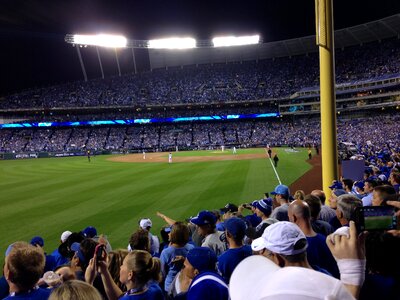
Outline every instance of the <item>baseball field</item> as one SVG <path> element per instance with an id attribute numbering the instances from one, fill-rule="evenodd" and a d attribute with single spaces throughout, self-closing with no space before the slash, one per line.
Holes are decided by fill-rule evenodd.
<path id="1" fill-rule="evenodd" d="M 3 254 L 9 244 L 17 240 L 29 240 L 37 234 L 45 239 L 45 251 L 52 252 L 57 246 L 60 235 L 64 230 L 79 231 L 89 225 L 96 227 L 99 233 L 107 234 L 113 248 L 126 247 L 131 233 L 137 228 L 139 218 L 148 217 L 153 221 L 153 231 L 157 233 L 164 222 L 155 215 L 158 210 L 174 219 L 181 220 L 197 214 L 200 209 L 219 209 L 229 202 L 237 204 L 248 202 L 261 198 L 263 193 L 272 191 L 278 183 L 277 174 L 283 183 L 289 185 L 311 168 L 310 164 L 306 162 L 307 154 L 305 149 L 294 152 L 284 148 L 274 149 L 280 160 L 275 173 L 271 163 L 267 157 L 264 149 L 259 149 L 238 149 L 237 154 L 228 149 L 224 152 L 218 151 L 205 151 L 173 152 L 173 163 L 168 164 L 168 153 L 148 153 L 145 160 L 142 153 L 118 156 L 104 155 L 91 158 L 91 162 L 85 157 L 75 157 L 0 161 L 0 247 Z"/>

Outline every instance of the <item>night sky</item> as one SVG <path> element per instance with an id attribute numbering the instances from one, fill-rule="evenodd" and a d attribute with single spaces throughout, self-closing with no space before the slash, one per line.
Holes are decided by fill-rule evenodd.
<path id="1" fill-rule="evenodd" d="M 211 0 L 185 1 L 165 0 L 155 1 L 149 0 L 101 1 L 89 0 L 85 1 L 29 0 L 2 0 L 0 12 L 1 73 L 0 96 L 24 89 L 83 79 L 76 51 L 63 41 L 66 33 L 94 34 L 99 33 L 115 33 L 122 34 L 131 39 L 149 39 L 173 36 L 191 36 L 197 39 L 209 39 L 217 35 L 227 35 L 259 34 L 265 42 L 287 39 L 315 34 L 314 0 L 256 0 L 239 1 Z M 334 0 L 334 16 L 335 30 L 386 17 L 400 12 L 400 0 Z"/>

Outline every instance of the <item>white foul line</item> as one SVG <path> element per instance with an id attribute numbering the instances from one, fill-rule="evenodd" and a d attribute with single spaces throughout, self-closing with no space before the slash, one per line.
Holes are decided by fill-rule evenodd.
<path id="1" fill-rule="evenodd" d="M 270 158 L 266 149 L 265 150 L 265 151 L 267 155 L 267 157 L 268 157 L 272 167 L 275 173 L 277 179 L 279 183 L 279 184 L 283 184 L 282 183 L 277 172 L 275 167 L 272 161 L 271 156 Z"/>

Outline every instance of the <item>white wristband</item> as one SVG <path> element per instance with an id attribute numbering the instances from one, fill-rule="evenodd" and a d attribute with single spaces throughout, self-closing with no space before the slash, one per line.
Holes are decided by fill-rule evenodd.
<path id="1" fill-rule="evenodd" d="M 341 281 L 345 284 L 359 286 L 363 284 L 365 278 L 366 260 L 364 259 L 338 259 L 337 261 L 338 269 L 339 267 Z"/>

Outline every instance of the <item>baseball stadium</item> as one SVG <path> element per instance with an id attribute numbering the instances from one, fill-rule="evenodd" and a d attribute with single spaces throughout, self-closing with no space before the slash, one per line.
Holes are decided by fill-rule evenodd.
<path id="1" fill-rule="evenodd" d="M 104 299 L 291 299 L 367 299 L 399 299 L 400 259 L 394 254 L 400 250 L 400 230 L 396 229 L 400 206 L 400 6 L 365 19 L 344 23 L 340 5 L 334 6 L 331 0 L 317 0 L 311 10 L 311 19 L 317 26 L 317 31 L 291 31 L 295 34 L 271 39 L 259 34 L 194 38 L 150 39 L 157 35 L 145 33 L 139 39 L 105 34 L 97 35 L 76 34 L 79 29 L 58 32 L 62 37 L 38 31 L 33 33 L 6 28 L 0 35 L 17 45 L 9 49 L 10 61 L 3 60 L 11 71 L 4 80 L 0 98 L 0 249 L 7 254 L 0 258 L 4 271 L 0 280 L 0 299 Z M 395 208 L 394 216 L 384 216 L 388 230 L 371 230 L 368 234 L 356 232 L 354 215 L 358 207 L 390 206 Z M 16 64 L 10 53 L 28 41 L 35 53 L 26 55 Z M 40 63 L 43 69 L 29 69 L 41 51 L 49 54 Z M 293 286 L 283 289 L 279 277 L 292 282 Z M 254 292 L 253 284 L 261 284 L 261 279 L 269 284 Z M 337 7 L 340 27 L 332 26 Z M 84 296 L 62 295 L 74 289 Z M 39 1 L 32 1 L 32 12 L 40 8 Z M 11 3 L 8 17 L 16 16 Z M 316 284 L 322 289 L 312 294 Z"/>

